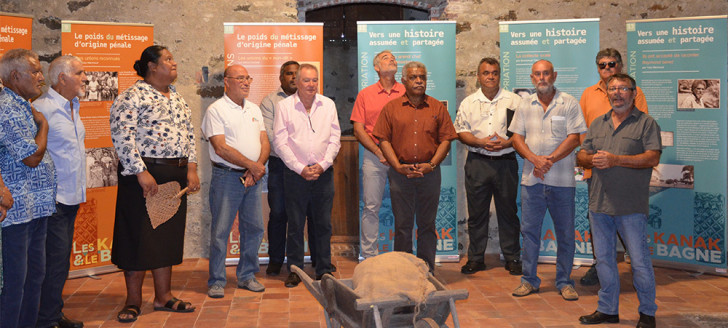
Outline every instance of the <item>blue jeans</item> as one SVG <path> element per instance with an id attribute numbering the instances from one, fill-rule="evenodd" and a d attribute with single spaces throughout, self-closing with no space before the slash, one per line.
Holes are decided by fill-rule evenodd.
<path id="1" fill-rule="evenodd" d="M 67 205 L 60 203 L 56 203 L 56 213 L 49 217 L 47 221 L 46 252 L 46 270 L 41 292 L 40 303 L 40 311 L 38 315 L 37 327 L 51 327 L 60 320 L 64 303 L 62 295 L 63 290 L 70 268 L 70 257 L 72 248 L 74 232 L 74 226 L 77 213 L 80 205 Z"/>
<path id="2" fill-rule="evenodd" d="M 284 174 L 286 210 L 288 215 L 287 248 L 287 266 L 295 265 L 303 269 L 304 253 L 304 240 L 303 231 L 306 220 L 307 212 L 313 227 L 314 244 L 316 251 L 312 258 L 316 263 L 315 272 L 317 276 L 331 271 L 331 248 L 330 241 L 332 232 L 331 221 L 331 213 L 333 205 L 334 193 L 333 166 L 324 172 L 317 180 L 309 181 L 287 168 Z"/>
<path id="3" fill-rule="evenodd" d="M 575 241 L 574 236 L 575 226 L 575 187 L 557 187 L 541 184 L 531 186 L 523 186 L 521 191 L 522 213 L 521 232 L 523 240 L 523 253 L 522 257 L 523 269 L 522 281 L 527 282 L 536 288 L 540 287 L 541 280 L 537 275 L 537 268 L 540 246 L 542 226 L 546 210 L 548 210 L 552 218 L 557 241 L 556 278 L 556 287 L 560 290 L 567 285 L 574 285 L 574 281 L 570 279 L 575 251 Z"/>
<path id="4" fill-rule="evenodd" d="M 2 248 L 4 285 L 0 297 L 0 327 L 4 328 L 27 327 L 35 327 L 38 315 L 42 283 L 45 275 L 46 246 L 45 242 L 48 217 L 42 217 L 26 223 L 13 225 L 2 228 Z"/>
<path id="5" fill-rule="evenodd" d="M 620 291 L 619 272 L 616 260 L 616 249 L 617 231 L 621 236 L 626 248 L 630 255 L 634 286 L 640 303 L 638 310 L 642 313 L 653 316 L 658 308 L 655 302 L 656 292 L 656 285 L 654 273 L 647 242 L 647 234 L 646 230 L 647 216 L 641 213 L 615 216 L 590 211 L 590 222 L 593 235 L 594 251 L 597 261 L 597 271 L 601 287 L 598 293 L 599 298 L 597 311 L 608 314 L 619 314 L 619 295 Z"/>
<path id="6" fill-rule="evenodd" d="M 241 173 L 213 167 L 212 172 L 211 186 L 209 194 L 210 209 L 212 213 L 208 288 L 214 285 L 226 286 L 225 263 L 229 236 L 236 214 L 238 214 L 240 239 L 240 259 L 237 266 L 236 275 L 239 283 L 253 278 L 255 273 L 259 271 L 258 251 L 264 234 L 264 227 L 262 219 L 261 192 L 259 183 L 247 188 L 240 182 Z"/>

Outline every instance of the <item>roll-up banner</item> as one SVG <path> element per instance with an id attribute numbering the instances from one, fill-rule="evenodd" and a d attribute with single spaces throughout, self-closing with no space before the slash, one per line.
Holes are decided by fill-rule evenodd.
<path id="1" fill-rule="evenodd" d="M 63 55 L 75 55 L 82 61 L 89 81 L 85 95 L 80 98 L 80 116 L 86 130 L 85 146 L 86 152 L 87 201 L 81 205 L 76 218 L 69 276 L 72 278 L 92 274 L 113 271 L 117 269 L 111 262 L 111 253 L 117 189 L 117 165 L 118 161 L 110 136 L 109 116 L 111 105 L 120 92 L 129 87 L 139 79 L 133 68 L 134 63 L 146 47 L 153 45 L 154 29 L 153 25 L 98 22 L 71 21 L 63 20 L 61 38 Z"/>
<path id="2" fill-rule="evenodd" d="M 455 22 L 447 21 L 405 22 L 401 21 L 381 22 L 359 21 L 357 26 L 358 50 L 358 85 L 360 90 L 378 81 L 378 76 L 372 65 L 374 56 L 384 50 L 390 50 L 396 57 L 399 68 L 396 79 L 400 81 L 402 66 L 411 61 L 419 61 L 426 65 L 428 73 L 426 93 L 442 102 L 447 108 L 454 122 L 456 113 L 455 69 Z M 441 185 L 440 198 L 436 222 L 437 236 L 437 261 L 459 261 L 457 233 L 457 206 L 456 187 L 457 167 L 454 142 L 446 159 L 441 164 Z M 394 225 L 394 217 L 391 210 L 391 202 L 389 184 L 387 183 L 381 208 L 379 214 L 380 233 L 379 242 L 379 253 L 393 251 Z M 364 203 L 360 200 L 360 215 Z M 367 150 L 360 146 L 360 154 Z M 362 155 L 359 165 L 361 169 Z"/>
<path id="3" fill-rule="evenodd" d="M 32 30 L 33 16 L 16 14 L 0 12 L 0 57 L 8 50 L 16 48 L 31 49 L 32 45 Z"/>
<path id="4" fill-rule="evenodd" d="M 726 156 L 727 146 L 727 116 L 728 40 L 728 16 L 717 16 L 626 21 L 628 48 L 627 69 L 644 91 L 651 113 L 661 127 L 663 148 L 660 163 L 653 171 L 650 187 L 650 210 L 648 222 L 648 241 L 654 265 L 666 266 L 722 275 L 727 274 L 726 249 L 726 202 L 728 165 Z"/>
<path id="5" fill-rule="evenodd" d="M 247 100 L 259 105 L 265 96 L 280 88 L 280 66 L 284 63 L 292 60 L 313 65 L 319 69 L 319 91 L 323 91 L 323 23 L 224 23 L 224 45 L 225 67 L 235 64 L 243 65 L 255 82 L 252 86 Z M 238 228 L 238 220 L 236 216 L 229 238 L 226 265 L 234 265 L 239 261 L 240 239 Z M 268 243 L 267 226 L 268 220 L 264 219 L 266 227 L 264 237 L 259 249 L 259 256 L 264 264 L 268 262 Z M 269 211 L 266 199 L 267 195 L 267 174 L 262 178 L 266 181 L 263 191 L 263 214 L 266 219 Z"/>
<path id="6" fill-rule="evenodd" d="M 500 41 L 501 84 L 504 89 L 512 91 L 524 97 L 530 96 L 535 91 L 530 77 L 532 64 L 541 59 L 549 60 L 558 74 L 555 84 L 556 88 L 573 96 L 578 99 L 586 88 L 598 82 L 599 78 L 594 62 L 594 58 L 599 50 L 599 18 L 585 19 L 531 21 L 512 21 L 499 23 Z M 575 200 L 576 204 L 575 233 L 576 250 L 574 264 L 590 264 L 594 261 L 587 215 L 588 209 L 587 187 L 585 182 L 577 181 Z M 555 263 L 557 246 L 553 223 L 547 211 L 542 230 L 539 262 Z M 523 168 L 523 159 L 518 155 L 519 173 Z M 575 168 L 575 180 L 581 180 L 582 175 Z M 520 189 L 519 191 L 519 218 L 520 216 Z"/>

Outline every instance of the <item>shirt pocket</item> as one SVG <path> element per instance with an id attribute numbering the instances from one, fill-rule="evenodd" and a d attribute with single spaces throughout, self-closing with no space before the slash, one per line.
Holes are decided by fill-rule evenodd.
<path id="1" fill-rule="evenodd" d="M 644 152 L 644 148 L 641 139 L 639 138 L 627 136 L 623 136 L 620 141 L 619 149 L 620 151 L 619 155 L 633 155 L 640 154 Z"/>
<path id="2" fill-rule="evenodd" d="M 555 139 L 561 140 L 565 139 L 567 135 L 566 122 L 566 118 L 563 116 L 553 116 L 551 119 L 551 136 Z"/>

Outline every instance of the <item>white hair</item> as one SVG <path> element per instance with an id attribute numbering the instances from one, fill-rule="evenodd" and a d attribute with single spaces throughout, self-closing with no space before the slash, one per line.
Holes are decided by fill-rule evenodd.
<path id="1" fill-rule="evenodd" d="M 13 71 L 23 72 L 30 69 L 30 59 L 32 58 L 38 61 L 38 55 L 34 52 L 30 50 L 20 48 L 12 49 L 5 53 L 0 59 L 0 80 L 8 82 Z"/>
<path id="2" fill-rule="evenodd" d="M 50 81 L 50 86 L 56 86 L 59 81 L 59 77 L 60 73 L 65 73 L 66 75 L 70 75 L 74 74 L 72 64 L 75 60 L 81 63 L 81 61 L 78 57 L 70 55 L 64 55 L 53 60 L 50 65 L 48 69 L 48 77 Z"/>

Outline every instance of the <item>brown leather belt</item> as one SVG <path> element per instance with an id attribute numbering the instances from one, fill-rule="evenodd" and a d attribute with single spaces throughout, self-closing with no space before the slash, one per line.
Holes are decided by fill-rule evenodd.
<path id="1" fill-rule="evenodd" d="M 151 163 L 154 164 L 171 166 L 184 167 L 188 164 L 188 159 L 187 157 L 175 158 L 160 158 L 142 157 L 142 160 L 147 163 Z"/>

